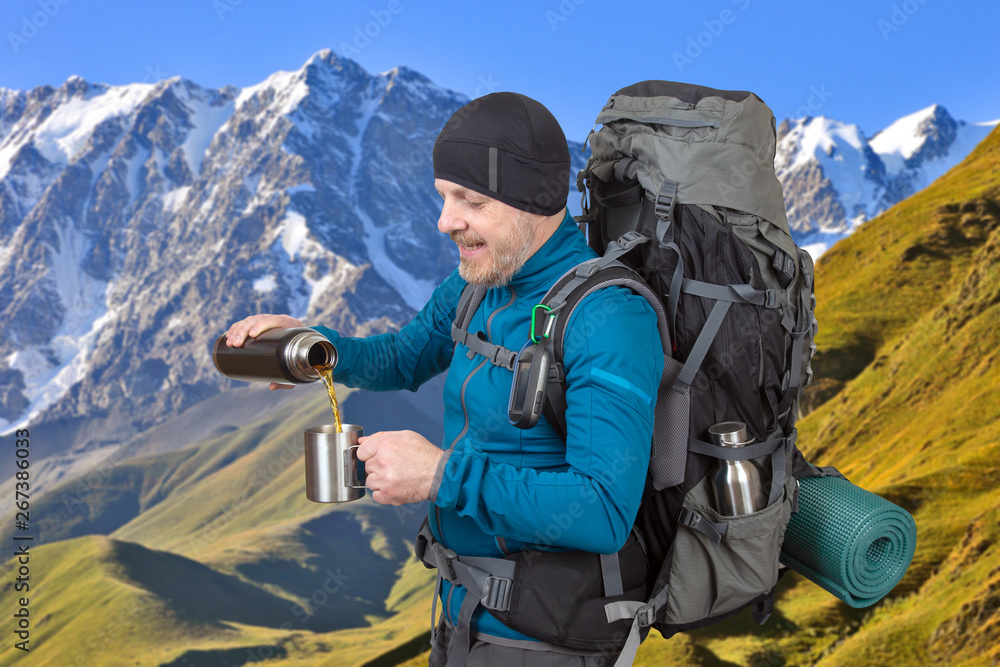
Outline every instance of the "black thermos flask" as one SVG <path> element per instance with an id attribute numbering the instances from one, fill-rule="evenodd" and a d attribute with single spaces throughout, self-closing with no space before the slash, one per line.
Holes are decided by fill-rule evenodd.
<path id="1" fill-rule="evenodd" d="M 213 351 L 213 360 L 218 371 L 231 379 L 245 381 L 273 382 L 285 384 L 304 384 L 319 380 L 320 376 L 314 367 L 324 365 L 335 365 L 337 357 L 336 349 L 325 336 L 310 328 L 297 327 L 285 329 L 270 329 L 253 338 L 248 337 L 241 347 L 227 347 L 225 333 L 216 341 Z"/>

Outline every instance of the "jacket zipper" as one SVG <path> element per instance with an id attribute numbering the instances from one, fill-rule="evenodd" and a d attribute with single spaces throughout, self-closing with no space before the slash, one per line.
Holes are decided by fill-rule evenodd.
<path id="1" fill-rule="evenodd" d="M 455 438 L 450 445 L 449 450 L 453 450 L 459 441 L 465 436 L 468 431 L 470 426 L 470 422 L 468 410 L 465 400 L 466 392 L 470 382 L 473 377 L 489 360 L 484 358 L 467 376 L 463 383 L 460 393 L 460 403 L 463 409 L 464 421 L 464 426 L 462 430 Z M 511 286 L 511 299 L 505 304 L 491 313 L 487 320 L 486 328 L 487 332 L 487 340 L 491 342 L 490 333 L 491 325 L 494 317 L 501 311 L 512 305 L 516 299 L 516 290 Z M 436 506 L 435 513 L 437 520 L 438 528 L 441 538 L 441 542 L 447 544 L 444 534 L 441 519 L 440 508 Z"/>

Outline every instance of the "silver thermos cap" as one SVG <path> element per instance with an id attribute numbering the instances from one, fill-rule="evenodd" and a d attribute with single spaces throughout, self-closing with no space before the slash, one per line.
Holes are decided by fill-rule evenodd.
<path id="1" fill-rule="evenodd" d="M 732 421 L 734 422 L 723 422 L 715 425 L 709 428 L 709 433 L 714 444 L 721 446 L 736 447 L 741 447 L 752 442 L 752 438 L 749 439 L 745 423 Z"/>

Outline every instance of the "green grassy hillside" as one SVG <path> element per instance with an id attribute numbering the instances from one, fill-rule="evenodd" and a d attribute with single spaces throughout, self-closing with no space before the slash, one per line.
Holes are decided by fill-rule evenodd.
<path id="1" fill-rule="evenodd" d="M 31 548 L 31 664 L 154 665 L 233 665 L 279 658 L 306 664 L 361 664 L 391 652 L 407 657 L 423 650 L 428 630 L 432 574 L 412 560 L 412 541 L 425 510 L 419 507 L 386 508 L 367 499 L 344 505 L 316 504 L 305 499 L 301 429 L 332 420 L 325 393 L 311 392 L 283 405 L 256 422 L 181 450 L 119 462 L 82 495 L 75 481 L 53 489 L 31 506 L 38 540 Z M 0 602 L 5 609 L 17 607 L 12 577 L 5 577 Z M 9 644 L 0 647 L 0 664 L 8 664 L 21 654 Z M 431 417 L 403 415 L 419 429 Z M 344 401 L 346 415 L 353 401 Z"/>
<path id="2" fill-rule="evenodd" d="M 334 632 L 310 629 L 304 608 L 342 610 L 351 596 L 322 595 L 353 582 L 343 571 L 316 573 L 314 590 L 306 599 L 292 600 L 178 555 L 103 536 L 86 536 L 42 546 L 32 552 L 34 567 L 29 599 L 32 618 L 30 654 L 23 654 L 6 641 L 0 648 L 0 664 L 19 664 L 22 657 L 37 666 L 200 665 L 237 665 L 281 660 L 280 664 L 337 665 L 363 664 L 401 644 L 426 641 L 431 582 L 429 572 L 412 560 L 392 577 L 402 582 L 389 590 L 384 601 L 385 622 L 355 630 Z M 10 583 L 3 588 L 4 609 L 13 609 Z"/>

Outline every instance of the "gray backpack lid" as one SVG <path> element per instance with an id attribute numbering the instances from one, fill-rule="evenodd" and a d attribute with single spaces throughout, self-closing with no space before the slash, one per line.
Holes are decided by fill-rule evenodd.
<path id="1" fill-rule="evenodd" d="M 753 93 L 742 91 L 723 91 L 701 86 L 665 81 L 645 81 L 624 88 L 613 94 L 596 119 L 596 123 L 605 125 L 624 120 L 642 124 L 646 129 L 623 132 L 596 132 L 589 137 L 593 155 L 588 169 L 603 180 L 610 181 L 614 162 L 625 155 L 635 157 L 645 168 L 638 172 L 639 181 L 648 192 L 659 192 L 664 180 L 678 182 L 677 202 L 725 207 L 760 216 L 788 235 L 789 231 L 781 186 L 774 172 L 776 137 L 774 116 L 765 103 Z"/>

